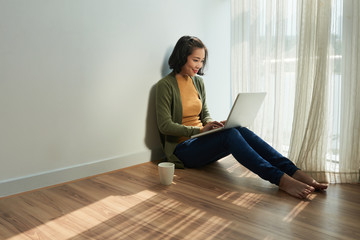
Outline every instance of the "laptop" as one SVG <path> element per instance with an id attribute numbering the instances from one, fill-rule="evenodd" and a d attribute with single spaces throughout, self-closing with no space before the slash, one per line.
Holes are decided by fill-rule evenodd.
<path id="1" fill-rule="evenodd" d="M 197 134 L 190 137 L 195 138 L 210 134 L 227 129 L 237 127 L 246 127 L 250 126 L 253 122 L 264 100 L 266 93 L 264 92 L 259 92 L 255 93 L 239 93 L 236 98 L 226 121 L 225 126 L 211 130 Z"/>

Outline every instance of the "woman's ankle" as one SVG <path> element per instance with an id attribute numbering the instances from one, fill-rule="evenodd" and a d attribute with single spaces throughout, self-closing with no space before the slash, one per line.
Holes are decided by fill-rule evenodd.
<path id="1" fill-rule="evenodd" d="M 304 172 L 300 170 L 298 170 L 292 175 L 292 179 L 293 178 L 299 181 L 309 185 L 313 187 L 318 190 L 323 190 L 327 189 L 328 185 L 329 184 L 321 183 L 318 182 L 310 176 Z"/>
<path id="2" fill-rule="evenodd" d="M 279 184 L 279 188 L 287 193 L 292 196 L 295 197 L 302 199 L 306 198 L 315 190 L 314 187 L 308 185 L 293 178 L 286 174 L 284 174 L 280 180 Z"/>

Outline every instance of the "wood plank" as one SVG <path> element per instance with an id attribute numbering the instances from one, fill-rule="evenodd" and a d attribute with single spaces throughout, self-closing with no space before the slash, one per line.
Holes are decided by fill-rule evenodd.
<path id="1" fill-rule="evenodd" d="M 332 184 L 326 192 L 314 192 L 309 200 L 300 200 L 292 197 L 243 168 L 230 156 L 201 169 L 176 170 L 173 184 L 169 186 L 159 185 L 157 166 L 152 162 L 93 177 L 11 197 L 0 199 L 0 239 L 175 239 L 360 239 L 360 184 Z"/>

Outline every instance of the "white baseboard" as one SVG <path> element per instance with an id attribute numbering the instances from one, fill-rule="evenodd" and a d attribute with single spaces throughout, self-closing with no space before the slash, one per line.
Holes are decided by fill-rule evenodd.
<path id="1" fill-rule="evenodd" d="M 58 169 L 28 176 L 0 181 L 0 197 L 8 196 L 24 192 L 46 187 L 71 181 L 96 175 L 120 169 L 151 161 L 151 160 L 163 158 L 161 150 L 157 151 L 152 151 L 148 150 L 137 153 L 120 156 L 109 159 L 105 159 L 89 163 L 67 167 L 67 168 Z"/>

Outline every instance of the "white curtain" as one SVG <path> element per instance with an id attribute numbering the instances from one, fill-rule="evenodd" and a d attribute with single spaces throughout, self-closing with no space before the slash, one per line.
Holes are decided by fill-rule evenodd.
<path id="1" fill-rule="evenodd" d="M 294 112 L 294 118 L 291 139 L 289 157 L 294 160 L 298 167 L 312 174 L 315 179 L 323 182 L 328 181 L 325 176 L 327 157 L 327 142 L 329 134 L 331 115 L 328 108 L 328 99 L 330 83 L 330 74 L 329 67 L 330 61 L 329 57 L 331 25 L 331 1 L 325 0 L 313 1 L 305 0 L 300 2 L 300 23 L 298 54 L 297 71 L 295 105 L 297 106 Z"/>
<path id="2" fill-rule="evenodd" d="M 301 168 L 311 174 L 320 181 L 329 182 L 358 182 L 360 165 L 359 138 L 360 109 L 359 84 L 359 1 L 353 0 L 311 0 L 232 0 L 232 91 L 234 97 L 238 92 L 263 91 L 268 92 L 266 100 L 256 121 L 251 128 L 273 146 L 292 160 Z"/>
<path id="3" fill-rule="evenodd" d="M 343 53 L 342 70 L 341 95 L 341 115 L 340 123 L 341 121 L 339 164 L 339 171 L 336 172 L 335 176 L 342 182 L 355 182 L 359 180 L 360 154 L 360 1 L 356 0 L 344 0 L 344 24 Z"/>
<path id="4" fill-rule="evenodd" d="M 296 47 L 297 28 L 296 1 L 254 0 L 232 0 L 232 54 L 231 65 L 232 92 L 235 97 L 237 92 L 262 91 L 267 91 L 267 96 L 256 121 L 252 128 L 268 142 L 281 152 L 287 153 L 291 134 L 291 126 L 293 115 L 294 102 L 288 99 L 294 99 L 295 87 Z"/>

